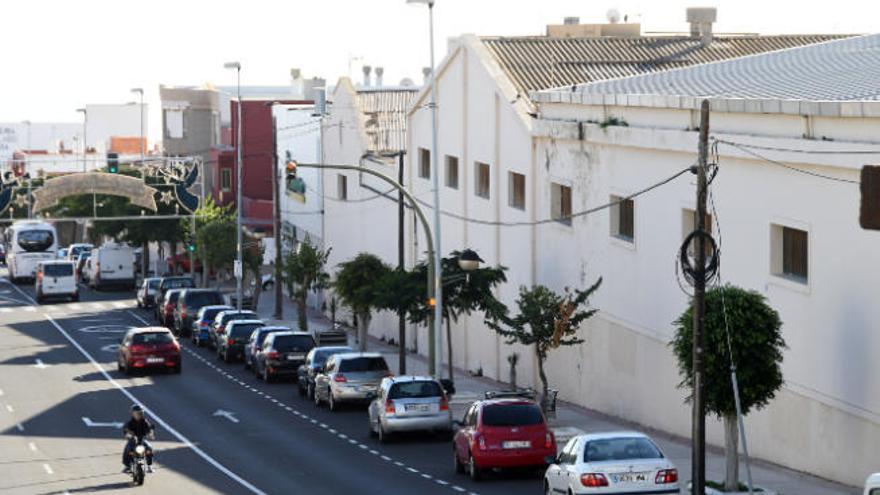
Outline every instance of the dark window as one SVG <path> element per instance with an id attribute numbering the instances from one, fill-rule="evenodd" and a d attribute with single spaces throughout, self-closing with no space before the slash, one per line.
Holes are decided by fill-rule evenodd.
<path id="1" fill-rule="evenodd" d="M 174 341 L 174 340 L 170 333 L 166 332 L 150 332 L 146 333 L 138 333 L 133 336 L 133 344 L 155 344 L 170 343 Z"/>
<path id="2" fill-rule="evenodd" d="M 351 358 L 343 360 L 340 364 L 340 372 L 359 372 L 382 371 L 388 370 L 387 364 L 383 358 L 379 357 L 359 357 L 357 358 Z"/>
<path id="3" fill-rule="evenodd" d="M 225 314 L 221 321 L 221 325 L 224 325 L 231 321 L 237 320 L 250 319 L 258 319 L 257 315 L 252 312 L 242 312 L 240 313 L 236 312 Z"/>
<path id="4" fill-rule="evenodd" d="M 237 324 L 232 326 L 230 333 L 230 337 L 238 339 L 243 339 L 248 337 L 252 334 L 254 330 L 262 326 L 258 324 L 251 324 L 241 325 Z"/>
<path id="5" fill-rule="evenodd" d="M 459 185 L 459 161 L 457 157 L 448 155 L 445 157 L 446 179 L 446 186 L 453 189 L 458 189 Z"/>
<path id="6" fill-rule="evenodd" d="M 156 279 L 152 280 L 147 281 L 147 287 L 150 289 L 157 289 L 159 286 L 160 280 Z"/>
<path id="7" fill-rule="evenodd" d="M 191 288 L 195 287 L 194 281 L 188 277 L 182 277 L 180 278 L 171 278 L 165 279 L 161 282 L 160 287 L 164 290 L 183 288 Z"/>
<path id="8" fill-rule="evenodd" d="M 388 399 L 394 399 L 424 398 L 439 397 L 443 397 L 443 390 L 437 382 L 431 381 L 414 381 L 410 382 L 402 382 L 393 384 L 388 393 Z"/>
<path id="9" fill-rule="evenodd" d="M 419 148 L 419 167 L 418 169 L 419 177 L 424 178 L 431 178 L 431 155 L 429 150 L 423 148 Z"/>
<path id="10" fill-rule="evenodd" d="M 231 190 L 232 178 L 232 170 L 227 168 L 223 168 L 225 169 L 221 169 L 221 178 L 220 183 L 222 191 L 227 192 Z"/>
<path id="11" fill-rule="evenodd" d="M 85 252 L 86 253 L 90 253 L 92 248 L 89 246 L 80 245 L 78 246 L 74 246 L 70 249 L 68 254 L 73 257 L 77 257 L 81 254 Z"/>
<path id="12" fill-rule="evenodd" d="M 258 346 L 262 344 L 271 333 L 276 332 L 283 331 L 285 330 L 273 330 L 269 330 L 261 331 L 257 333 L 256 339 L 256 343 Z"/>
<path id="13" fill-rule="evenodd" d="M 490 167 L 487 163 L 475 162 L 475 195 L 482 198 L 488 199 L 490 196 Z"/>
<path id="14" fill-rule="evenodd" d="M 525 175 L 513 172 L 509 172 L 509 206 L 519 209 L 525 209 L 525 198 L 526 194 L 525 187 Z"/>
<path id="15" fill-rule="evenodd" d="M 45 251 L 51 247 L 54 242 L 54 234 L 48 230 L 26 230 L 18 232 L 18 243 L 21 249 L 27 252 L 38 252 Z"/>
<path id="16" fill-rule="evenodd" d="M 314 346 L 314 341 L 309 335 L 279 335 L 274 338 L 272 348 L 277 351 L 282 352 L 300 352 L 305 353 L 311 350 Z"/>
<path id="17" fill-rule="evenodd" d="M 337 182 L 338 194 L 338 199 L 343 200 L 348 200 L 347 187 L 347 176 L 339 173 Z"/>
<path id="18" fill-rule="evenodd" d="M 650 440 L 643 438 L 612 438 L 610 439 L 594 440 L 587 443 L 584 450 L 584 462 L 591 462 L 620 461 L 627 460 L 650 459 L 659 459 L 664 457 L 659 450 Z"/>
<path id="19" fill-rule="evenodd" d="M 610 208 L 611 222 L 611 235 L 627 242 L 633 243 L 634 239 L 634 201 L 631 199 L 625 199 L 619 196 L 611 196 L 611 202 L 618 202 Z"/>
<path id="20" fill-rule="evenodd" d="M 178 301 L 180 293 L 179 291 L 175 292 L 169 292 L 166 297 L 167 297 L 167 302 L 173 304 L 174 304 Z"/>
<path id="21" fill-rule="evenodd" d="M 328 349 L 320 351 L 316 351 L 312 362 L 316 365 L 321 366 L 332 356 L 336 354 L 353 351 L 349 348 L 342 348 L 338 349 Z"/>
<path id="22" fill-rule="evenodd" d="M 555 183 L 551 183 L 551 217 L 561 223 L 571 225 L 572 201 L 572 195 L 571 188 L 567 186 Z"/>
<path id="23" fill-rule="evenodd" d="M 783 226 L 782 231 L 783 246 L 782 269 L 783 274 L 805 280 L 808 278 L 808 234 L 804 231 Z"/>
<path id="24" fill-rule="evenodd" d="M 218 292 L 211 291 L 207 292 L 202 292 L 188 293 L 186 296 L 186 305 L 191 308 L 195 308 L 209 305 L 222 304 L 224 301 L 222 295 Z"/>
<path id="25" fill-rule="evenodd" d="M 55 264 L 49 264 L 43 265 L 43 272 L 44 276 L 49 277 L 57 277 L 72 276 L 74 272 L 72 263 L 59 263 Z"/>
<path id="26" fill-rule="evenodd" d="M 534 404 L 501 404 L 487 406 L 483 408 L 482 417 L 482 423 L 486 426 L 519 426 L 543 424 L 544 420 L 540 409 Z"/>

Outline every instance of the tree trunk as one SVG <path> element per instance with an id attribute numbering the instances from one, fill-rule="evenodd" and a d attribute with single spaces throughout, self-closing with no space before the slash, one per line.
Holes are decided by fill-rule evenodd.
<path id="1" fill-rule="evenodd" d="M 447 366 L 448 364 L 448 376 L 449 380 L 453 380 L 453 346 L 451 330 L 451 323 L 450 318 L 446 318 L 446 330 L 448 357 Z M 438 374 L 440 374 L 442 370 L 438 370 Z"/>
<path id="2" fill-rule="evenodd" d="M 296 297 L 296 301 L 298 316 L 298 323 L 300 331 L 308 331 L 307 308 L 307 293 L 297 293 Z"/>
<path id="3" fill-rule="evenodd" d="M 541 381 L 542 385 L 542 397 L 546 397 L 549 389 L 548 382 L 544 369 L 544 358 L 538 350 L 537 345 L 535 349 L 538 365 L 539 377 Z"/>
<path id="4" fill-rule="evenodd" d="M 370 315 L 367 313 L 363 313 L 358 315 L 358 350 L 361 352 L 365 352 L 367 349 L 367 342 L 368 328 L 370 321 Z"/>
<path id="5" fill-rule="evenodd" d="M 725 491 L 738 491 L 739 486 L 738 473 L 739 469 L 738 448 L 738 427 L 737 416 L 734 412 L 733 414 L 725 414 L 723 420 L 724 424 L 725 436 L 726 472 Z"/>
<path id="6" fill-rule="evenodd" d="M 257 309 L 258 311 L 259 301 L 262 289 L 262 282 L 259 269 L 254 274 L 255 283 L 254 290 L 252 295 L 253 299 L 253 309 L 256 313 Z"/>
<path id="7" fill-rule="evenodd" d="M 149 253 L 149 242 L 147 241 L 143 243 L 142 252 L 142 266 L 141 268 L 143 272 L 142 275 L 142 279 L 145 279 L 149 277 L 149 262 L 150 258 Z"/>
<path id="8" fill-rule="evenodd" d="M 170 247 L 171 269 L 172 275 L 177 275 L 177 258 L 176 254 L 177 245 L 177 241 L 170 241 Z"/>

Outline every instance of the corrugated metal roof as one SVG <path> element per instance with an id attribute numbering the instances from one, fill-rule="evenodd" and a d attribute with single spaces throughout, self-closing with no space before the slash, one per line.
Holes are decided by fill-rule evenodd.
<path id="1" fill-rule="evenodd" d="M 818 44 L 660 73 L 643 75 L 624 79 L 591 83 L 578 87 L 578 91 L 589 93 L 616 94 L 652 94 L 725 98 L 806 100 L 813 101 L 880 101 L 880 34 L 855 37 Z"/>
<path id="2" fill-rule="evenodd" d="M 583 38 L 512 37 L 482 37 L 482 41 L 504 70 L 522 95 L 527 96 L 530 91 L 534 91 L 649 73 L 813 44 L 848 37 L 852 35 L 818 35 L 730 36 L 716 35 L 711 43 L 703 45 L 701 41 L 687 36 L 645 36 L 637 38 L 607 37 Z"/>
<path id="3" fill-rule="evenodd" d="M 406 113 L 408 107 L 418 91 L 418 88 L 406 88 L 380 89 L 360 89 L 357 93 L 357 104 L 362 117 L 368 141 L 368 150 L 374 153 L 393 152 L 404 150 L 406 146 Z"/>

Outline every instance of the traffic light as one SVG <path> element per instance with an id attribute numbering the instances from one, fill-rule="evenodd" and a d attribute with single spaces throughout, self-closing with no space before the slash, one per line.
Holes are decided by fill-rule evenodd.
<path id="1" fill-rule="evenodd" d="M 188 252 L 195 252 L 196 250 L 196 243 L 194 238 L 190 235 L 189 234 L 186 238 L 186 248 Z"/>
<path id="2" fill-rule="evenodd" d="M 286 167 L 286 171 L 288 179 L 295 179 L 297 172 L 297 165 L 296 161 L 291 159 L 287 162 Z"/>
<path id="3" fill-rule="evenodd" d="M 114 152 L 107 152 L 107 167 L 109 173 L 118 173 L 119 169 L 119 157 L 118 153 Z"/>

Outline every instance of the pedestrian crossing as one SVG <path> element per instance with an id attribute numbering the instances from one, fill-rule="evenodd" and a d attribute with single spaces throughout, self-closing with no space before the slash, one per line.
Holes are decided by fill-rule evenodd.
<path id="1" fill-rule="evenodd" d="M 132 301 L 104 301 L 106 302 L 72 303 L 48 304 L 37 306 L 33 305 L 21 306 L 6 306 L 0 307 L 0 314 L 8 314 L 21 311 L 28 312 L 44 311 L 52 313 L 59 313 L 69 311 L 99 311 L 129 309 L 135 305 Z"/>

